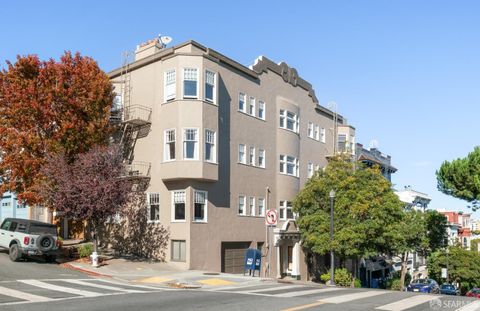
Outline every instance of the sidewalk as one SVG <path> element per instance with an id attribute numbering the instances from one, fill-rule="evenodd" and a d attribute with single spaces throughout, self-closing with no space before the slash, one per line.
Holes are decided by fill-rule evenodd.
<path id="1" fill-rule="evenodd" d="M 277 280 L 263 278 L 256 276 L 255 277 L 213 272 L 193 270 L 185 270 L 181 269 L 173 263 L 163 263 L 134 260 L 130 260 L 121 258 L 116 258 L 105 261 L 100 267 L 96 268 L 92 267 L 90 263 L 74 261 L 62 263 L 61 266 L 83 272 L 90 275 L 101 277 L 107 277 L 126 282 L 164 287 L 189 288 L 202 288 L 231 287 L 261 284 L 268 282 L 274 283 Z M 258 275 L 258 270 L 255 274 Z"/>

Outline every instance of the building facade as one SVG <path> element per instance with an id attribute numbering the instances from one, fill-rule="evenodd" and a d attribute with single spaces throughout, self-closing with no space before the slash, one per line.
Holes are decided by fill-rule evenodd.
<path id="1" fill-rule="evenodd" d="M 470 249 L 470 242 L 472 238 L 471 221 L 471 214 L 467 213 L 450 211 L 439 211 L 439 213 L 443 214 L 447 219 L 448 228 L 447 226 L 448 244 L 451 245 L 460 244 L 463 248 Z"/>
<path id="2" fill-rule="evenodd" d="M 121 141 L 125 144 L 131 141 L 130 149 L 125 152 L 129 167 L 129 175 L 143 179 L 146 185 L 149 221 L 163 224 L 169 229 L 170 237 L 166 260 L 177 263 L 182 268 L 236 273 L 243 272 L 245 249 L 250 248 L 262 249 L 267 276 L 276 277 L 289 276 L 307 279 L 307 270 L 291 201 L 314 172 L 327 164 L 326 156 L 333 154 L 334 148 L 340 146 L 337 138 L 340 133 L 346 137 L 344 143 L 354 143 L 355 131 L 344 118 L 319 105 L 311 85 L 300 77 L 295 69 L 284 63 L 275 63 L 264 57 L 259 57 L 252 66 L 246 67 L 211 49 L 191 41 L 167 49 L 155 39 L 136 48 L 135 60 L 109 73 L 117 95 L 118 117 L 124 125 Z M 278 222 L 276 229 L 266 228 L 265 215 L 268 210 L 277 210 Z"/>

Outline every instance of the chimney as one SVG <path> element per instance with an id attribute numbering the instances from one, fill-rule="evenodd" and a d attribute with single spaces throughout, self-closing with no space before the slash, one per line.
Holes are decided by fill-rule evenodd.
<path id="1" fill-rule="evenodd" d="M 142 43 L 138 45 L 135 51 L 135 61 L 145 58 L 154 54 L 161 50 L 163 47 L 158 38 L 154 38 L 156 39 L 149 40 L 146 42 Z"/>

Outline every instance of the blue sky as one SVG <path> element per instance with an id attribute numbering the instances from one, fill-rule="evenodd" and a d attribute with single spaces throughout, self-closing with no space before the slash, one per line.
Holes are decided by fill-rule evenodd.
<path id="1" fill-rule="evenodd" d="M 302 77 L 313 84 L 320 102 L 323 106 L 334 99 L 339 110 L 357 130 L 357 141 L 368 146 L 371 140 L 378 141 L 380 151 L 392 155 L 392 162 L 399 169 L 392 179 L 397 188 L 409 185 L 432 196 L 431 208 L 463 210 L 467 203 L 441 194 L 436 189 L 435 172 L 443 161 L 465 156 L 478 143 L 480 99 L 480 1 L 236 1 L 206 1 L 54 1 L 44 2 L 12 1 L 2 4 L 0 23 L 0 62 L 3 66 L 6 60 L 14 60 L 17 54 L 37 54 L 42 58 L 57 57 L 65 50 L 78 51 L 95 59 L 106 72 L 120 66 L 122 51 L 134 49 L 136 45 L 161 33 L 173 37 L 173 44 L 193 39 L 226 55 L 245 65 L 250 65 L 258 55 L 264 55 L 275 61 L 284 61 L 296 68 Z"/>

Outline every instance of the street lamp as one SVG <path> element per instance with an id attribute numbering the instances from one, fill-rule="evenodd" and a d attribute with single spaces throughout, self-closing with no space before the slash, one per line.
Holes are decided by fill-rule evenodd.
<path id="1" fill-rule="evenodd" d="M 449 283 L 449 248 L 447 244 L 446 253 L 446 281 L 448 285 Z"/>
<path id="2" fill-rule="evenodd" d="M 334 231 L 334 205 L 335 191 L 332 189 L 329 194 L 330 198 L 330 240 L 331 244 L 330 249 L 330 260 L 331 264 L 330 271 L 330 285 L 333 286 L 335 285 L 334 278 L 334 253 L 332 243 L 333 245 Z"/>

